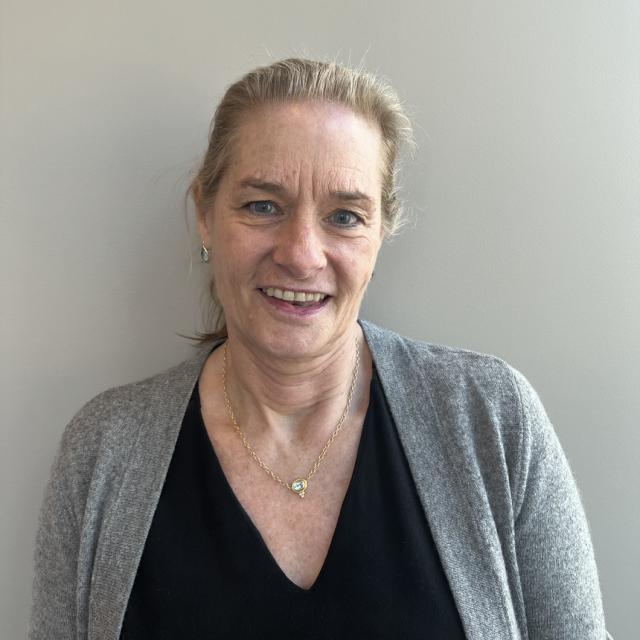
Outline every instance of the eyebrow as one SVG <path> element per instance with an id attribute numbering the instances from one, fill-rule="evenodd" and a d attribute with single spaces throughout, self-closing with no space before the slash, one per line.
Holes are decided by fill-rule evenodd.
<path id="1" fill-rule="evenodd" d="M 357 190 L 355 191 L 330 191 L 330 195 L 338 199 L 346 201 L 365 201 L 372 204 L 374 203 L 373 198 L 364 193 Z"/>
<path id="2" fill-rule="evenodd" d="M 253 178 L 247 178 L 240 181 L 239 186 L 241 188 L 251 188 L 277 194 L 283 194 L 286 190 L 282 184 L 274 182 L 265 181 Z"/>
<path id="3" fill-rule="evenodd" d="M 239 186 L 242 188 L 251 188 L 279 195 L 286 193 L 286 188 L 280 183 L 251 178 L 247 178 L 240 181 Z M 358 190 L 353 191 L 339 190 L 330 190 L 330 195 L 337 199 L 345 201 L 364 201 L 374 205 L 374 200 L 368 195 Z"/>

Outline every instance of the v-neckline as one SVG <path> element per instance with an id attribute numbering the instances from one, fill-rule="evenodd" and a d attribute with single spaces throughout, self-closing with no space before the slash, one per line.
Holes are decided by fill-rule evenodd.
<path id="1" fill-rule="evenodd" d="M 371 416 L 374 384 L 376 373 L 374 365 L 370 384 L 369 403 L 365 415 L 358 444 L 354 466 L 339 512 L 333 534 L 320 570 L 312 585 L 307 589 L 301 587 L 288 577 L 269 548 L 260 531 L 236 495 L 223 469 L 216 451 L 207 431 L 202 412 L 201 401 L 199 393 L 199 384 L 196 383 L 194 392 L 197 398 L 198 429 L 201 429 L 209 445 L 209 450 L 213 458 L 216 469 L 220 474 L 224 483 L 224 489 L 248 525 L 253 535 L 266 554 L 267 559 L 286 586 L 296 593 L 305 594 L 313 593 L 318 590 L 318 586 L 326 572 L 336 546 L 336 540 L 343 527 L 344 513 L 352 495 L 361 464 L 365 439 L 371 429 L 368 424 L 371 420 Z"/>

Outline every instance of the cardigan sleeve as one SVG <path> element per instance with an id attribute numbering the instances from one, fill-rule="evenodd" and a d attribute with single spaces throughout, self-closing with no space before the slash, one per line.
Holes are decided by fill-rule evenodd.
<path id="1" fill-rule="evenodd" d="M 76 621 L 76 593 L 79 544 L 79 526 L 71 502 L 65 475 L 68 459 L 68 452 L 64 436 L 54 462 L 41 509 L 35 547 L 32 601 L 29 635 L 30 640 L 70 640 L 77 638 Z"/>
<path id="2" fill-rule="evenodd" d="M 29 636 L 29 640 L 71 640 L 86 637 L 86 622 L 80 609 L 81 583 L 86 584 L 92 561 L 90 553 L 80 548 L 88 493 L 94 470 L 101 439 L 102 425 L 112 422 L 112 391 L 105 391 L 86 403 L 73 418 L 64 430 L 51 470 L 40 512 L 34 552 L 34 571 Z"/>
<path id="3" fill-rule="evenodd" d="M 515 516 L 515 533 L 516 551 L 526 612 L 529 640 L 558 640 L 562 639 L 603 640 L 607 637 L 600 589 L 594 555 L 586 518 L 575 481 L 557 437 L 538 396 L 522 374 L 512 370 L 520 399 L 523 430 L 522 457 L 520 467 L 520 504 Z"/>

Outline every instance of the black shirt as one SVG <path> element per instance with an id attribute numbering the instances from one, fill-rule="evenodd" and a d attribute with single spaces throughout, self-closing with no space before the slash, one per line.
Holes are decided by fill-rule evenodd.
<path id="1" fill-rule="evenodd" d="M 466 638 L 382 388 L 374 367 L 370 398 L 353 473 L 325 562 L 313 587 L 305 591 L 289 580 L 276 563 L 258 531 L 228 484 L 203 424 L 197 383 L 184 418 L 124 617 L 121 640 L 297 638 L 308 640 L 355 638 L 433 639 L 454 640 Z"/>

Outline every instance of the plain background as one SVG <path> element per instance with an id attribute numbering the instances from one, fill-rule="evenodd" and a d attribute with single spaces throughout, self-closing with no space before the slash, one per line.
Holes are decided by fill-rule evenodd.
<path id="1" fill-rule="evenodd" d="M 308 2 L 116 1 L 3 1 L 1 17 L 1 67 L 2 249 L 1 438 L 0 637 L 24 638 L 30 601 L 32 552 L 39 506 L 53 456 L 64 426 L 84 402 L 103 389 L 155 373 L 190 355 L 190 344 L 175 334 L 201 329 L 199 305 L 203 281 L 193 229 L 186 231 L 183 196 L 191 173 L 205 147 L 208 122 L 225 87 L 252 67 L 292 53 L 351 60 L 390 78 L 410 109 L 420 150 L 406 166 L 404 182 L 412 220 L 404 234 L 383 249 L 362 315 L 416 338 L 498 354 L 525 373 L 538 390 L 555 425 L 578 482 L 591 527 L 610 631 L 619 639 L 635 637 L 638 596 L 640 369 L 640 4 L 635 0 L 483 1 Z"/>

